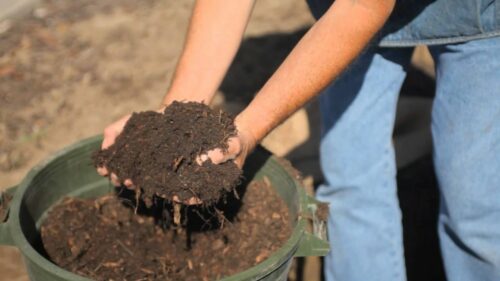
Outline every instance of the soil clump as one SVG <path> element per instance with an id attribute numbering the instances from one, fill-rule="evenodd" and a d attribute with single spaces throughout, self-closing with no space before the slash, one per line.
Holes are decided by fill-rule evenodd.
<path id="1" fill-rule="evenodd" d="M 197 157 L 206 152 L 216 148 L 227 149 L 227 142 L 229 138 L 235 136 L 237 132 L 231 116 L 220 110 L 216 111 L 201 103 L 191 102 L 175 102 L 165 108 L 164 112 L 147 111 L 133 114 L 118 137 L 113 145 L 106 149 L 96 152 L 93 157 L 95 166 L 106 166 L 109 171 L 114 173 L 121 179 L 131 179 L 142 198 L 148 203 L 154 202 L 156 197 L 160 197 L 170 201 L 175 195 L 183 202 L 193 197 L 198 198 L 206 205 L 214 204 L 222 199 L 236 187 L 240 180 L 241 170 L 231 161 L 216 165 L 209 160 L 205 161 L 200 165 L 197 161 Z"/>

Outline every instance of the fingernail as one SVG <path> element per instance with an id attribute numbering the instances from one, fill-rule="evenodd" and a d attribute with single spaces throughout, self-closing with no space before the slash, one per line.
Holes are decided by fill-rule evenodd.
<path id="1" fill-rule="evenodd" d="M 124 185 L 129 188 L 132 188 L 133 187 L 133 183 L 131 179 L 127 179 L 124 181 Z"/>
<path id="2" fill-rule="evenodd" d="M 208 155 L 204 154 L 197 156 L 196 161 L 197 164 L 201 166 L 203 163 L 204 162 L 208 160 L 208 158 L 209 160 Z"/>
<path id="3" fill-rule="evenodd" d="M 208 152 L 208 155 L 212 162 L 212 163 L 216 164 L 220 164 L 226 162 L 226 161 L 234 159 L 235 156 L 233 155 L 226 154 L 220 149 L 215 149 Z"/>
<path id="4" fill-rule="evenodd" d="M 116 186 L 121 186 L 121 184 L 117 176 L 113 173 L 112 173 L 110 177 L 110 179 L 113 185 Z"/>
<path id="5" fill-rule="evenodd" d="M 102 176 L 107 176 L 108 172 L 106 168 L 104 167 L 97 167 L 97 173 Z"/>
<path id="6" fill-rule="evenodd" d="M 202 202 L 199 198 L 195 197 L 192 197 L 186 201 L 186 204 L 189 205 L 197 205 L 202 204 Z"/>

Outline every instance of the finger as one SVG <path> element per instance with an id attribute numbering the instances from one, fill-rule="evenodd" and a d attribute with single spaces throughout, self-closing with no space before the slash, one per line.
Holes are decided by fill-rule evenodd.
<path id="1" fill-rule="evenodd" d="M 227 161 L 234 158 L 230 155 L 226 155 L 222 149 L 216 148 L 198 156 L 196 159 L 197 165 L 201 165 L 206 161 L 210 159 L 212 163 L 217 164 L 219 164 Z"/>
<path id="2" fill-rule="evenodd" d="M 102 143 L 101 148 L 103 150 L 108 148 L 112 145 L 114 144 L 115 138 L 114 136 L 109 135 L 105 135 L 105 136 Z"/>
<path id="3" fill-rule="evenodd" d="M 108 175 L 108 171 L 106 167 L 102 166 L 103 167 L 97 167 L 97 171 L 99 175 L 103 176 L 107 176 Z"/>
<path id="4" fill-rule="evenodd" d="M 238 138 L 234 137 L 227 140 L 228 147 L 224 152 L 223 150 L 218 148 L 207 152 L 208 157 L 211 159 L 214 164 L 218 164 L 223 163 L 227 161 L 236 159 L 236 158 L 241 152 L 241 144 Z"/>
<path id="5" fill-rule="evenodd" d="M 221 149 L 217 148 L 212 150 L 211 150 L 206 153 L 207 157 L 208 158 L 215 164 L 219 164 L 234 158 L 234 156 L 229 154 L 230 153 L 226 153 Z"/>
<path id="6" fill-rule="evenodd" d="M 101 147 L 102 149 L 106 149 L 113 145 L 117 136 L 118 136 L 131 116 L 130 114 L 123 117 L 111 125 L 107 127 L 104 131 L 104 138 Z"/>
<path id="7" fill-rule="evenodd" d="M 203 155 L 198 155 L 196 158 L 196 163 L 201 166 L 203 163 L 204 162 L 208 160 L 209 158 L 207 154 L 201 154 Z"/>
<path id="8" fill-rule="evenodd" d="M 125 179 L 123 183 L 128 189 L 132 189 L 134 188 L 133 183 L 131 179 Z"/>
<path id="9" fill-rule="evenodd" d="M 198 205 L 202 204 L 201 198 L 200 200 L 198 197 L 192 197 L 185 201 L 186 206 L 187 205 Z"/>
<path id="10" fill-rule="evenodd" d="M 241 152 L 242 148 L 240 140 L 238 137 L 231 137 L 233 138 L 229 138 L 227 143 L 228 145 L 227 152 L 230 154 L 237 155 Z"/>
<path id="11" fill-rule="evenodd" d="M 172 199 L 175 203 L 189 205 L 198 205 L 203 203 L 203 201 L 197 197 L 192 197 L 188 199 L 183 201 L 176 195 L 174 195 Z"/>
<path id="12" fill-rule="evenodd" d="M 113 185 L 119 187 L 117 186 L 121 186 L 121 184 L 118 177 L 115 175 L 117 174 L 111 173 L 110 178 L 111 182 Z"/>

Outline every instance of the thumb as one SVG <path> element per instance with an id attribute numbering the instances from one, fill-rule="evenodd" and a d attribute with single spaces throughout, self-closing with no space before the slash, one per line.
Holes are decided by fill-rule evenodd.
<path id="1" fill-rule="evenodd" d="M 104 136 L 103 141 L 101 147 L 101 149 L 106 149 L 113 145 L 118 134 L 110 129 L 106 129 L 104 132 Z"/>
<path id="2" fill-rule="evenodd" d="M 104 138 L 101 147 L 102 149 L 106 149 L 113 145 L 117 137 L 122 131 L 125 125 L 130 118 L 131 116 L 130 114 L 123 117 L 117 121 L 105 128 L 104 133 Z"/>
<path id="3" fill-rule="evenodd" d="M 205 154 L 200 156 L 202 162 L 203 162 L 209 159 L 215 164 L 220 164 L 228 161 L 233 160 L 241 153 L 241 143 L 237 137 L 233 137 L 228 140 L 228 147 L 226 150 L 218 148 L 209 151 Z"/>

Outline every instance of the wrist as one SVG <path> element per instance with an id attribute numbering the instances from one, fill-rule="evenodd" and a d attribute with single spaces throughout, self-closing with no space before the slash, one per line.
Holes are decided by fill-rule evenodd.
<path id="1" fill-rule="evenodd" d="M 235 119 L 234 123 L 236 127 L 237 131 L 237 138 L 240 145 L 238 154 L 235 161 L 240 168 L 243 166 L 244 160 L 254 149 L 258 143 L 257 139 L 254 136 L 250 126 L 239 114 Z"/>
<path id="2" fill-rule="evenodd" d="M 262 141 L 262 140 L 266 135 L 265 130 L 263 130 L 265 124 L 261 121 L 255 118 L 250 114 L 249 114 L 246 109 L 240 113 L 235 119 L 235 124 L 239 134 L 244 134 L 245 137 L 249 139 L 251 144 L 252 148 Z"/>

